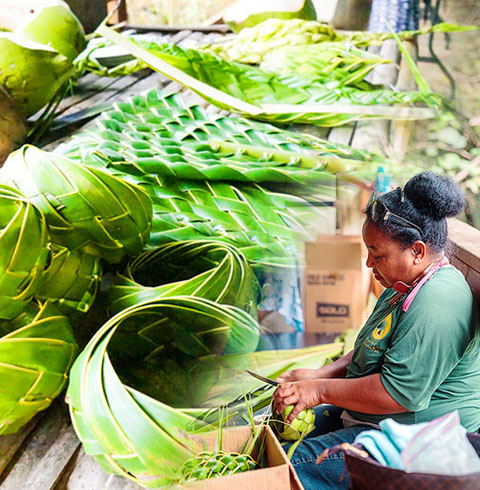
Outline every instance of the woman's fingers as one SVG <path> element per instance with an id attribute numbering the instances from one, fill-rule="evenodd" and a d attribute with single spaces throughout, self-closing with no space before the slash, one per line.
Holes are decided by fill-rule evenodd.
<path id="1" fill-rule="evenodd" d="M 286 383 L 279 386 L 276 390 L 273 395 L 273 401 L 278 413 L 282 413 L 285 409 L 288 406 L 295 403 L 298 399 L 298 395 L 296 393 L 296 388 L 294 384 L 290 383 Z"/>
<path id="2" fill-rule="evenodd" d="M 305 408 L 307 408 L 301 403 L 296 403 L 292 411 L 289 415 L 286 422 L 288 423 L 292 423 L 293 421 L 300 412 Z"/>

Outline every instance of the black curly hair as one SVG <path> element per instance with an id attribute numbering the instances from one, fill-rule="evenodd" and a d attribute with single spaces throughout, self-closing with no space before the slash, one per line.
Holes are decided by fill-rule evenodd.
<path id="1" fill-rule="evenodd" d="M 463 192 L 455 182 L 447 177 L 437 175 L 430 171 L 424 171 L 411 178 L 403 189 L 398 188 L 376 198 L 392 213 L 415 225 L 418 229 L 408 225 L 397 219 L 378 219 L 374 221 L 372 217 L 372 209 L 373 203 L 368 203 L 365 213 L 368 219 L 373 222 L 387 235 L 398 241 L 406 247 L 411 246 L 416 240 L 421 240 L 427 244 L 435 254 L 441 251 L 445 248 L 448 233 L 446 218 L 456 216 L 464 209 L 466 202 Z"/>

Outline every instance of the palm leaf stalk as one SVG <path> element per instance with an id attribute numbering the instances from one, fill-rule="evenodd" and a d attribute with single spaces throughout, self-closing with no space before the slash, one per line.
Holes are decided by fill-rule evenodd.
<path id="1" fill-rule="evenodd" d="M 48 265 L 43 272 L 39 280 L 38 287 L 35 297 L 44 300 L 48 300 L 52 303 L 62 312 L 71 318 L 76 313 L 85 313 L 89 310 L 95 299 L 102 275 L 102 270 L 99 258 L 78 250 L 71 250 L 58 244 L 51 244 L 51 257 Z"/>
<path id="2" fill-rule="evenodd" d="M 25 308 L 23 313 L 13 320 L 0 322 L 0 376 L 2 380 L 2 387 L 0 391 L 0 434 L 14 433 L 39 411 L 47 408 L 55 397 L 60 394 L 66 383 L 68 373 L 77 352 L 77 346 L 67 317 L 61 315 L 52 304 L 31 302 Z"/>
<path id="3" fill-rule="evenodd" d="M 105 172 L 79 165 L 58 154 L 50 153 L 29 145 L 25 146 L 11 154 L 0 171 L 0 182 L 6 182 L 24 192 L 45 215 L 52 242 L 63 245 L 72 250 L 80 249 L 86 252 L 102 258 L 109 262 L 118 262 L 127 254 L 135 255 L 141 251 L 150 233 L 151 217 L 151 200 L 142 190 Z"/>
<path id="4" fill-rule="evenodd" d="M 405 107 L 393 109 L 390 105 L 401 103 L 425 102 L 422 92 L 397 92 L 385 89 L 361 90 L 354 87 L 344 86 L 335 81 L 326 83 L 300 77 L 296 74 L 277 75 L 263 71 L 259 68 L 229 62 L 210 54 L 195 50 L 184 50 L 175 45 L 150 43 L 143 48 L 129 39 L 102 25 L 97 31 L 113 43 L 119 45 L 157 71 L 191 89 L 211 103 L 223 109 L 232 110 L 257 119 L 282 123 L 302 123 L 333 127 L 364 118 L 412 119 L 433 117 L 433 111 L 427 108 Z"/>
<path id="5" fill-rule="evenodd" d="M 0 258 L 0 319 L 12 319 L 21 314 L 24 308 L 30 301 L 37 290 L 39 278 L 43 271 L 49 255 L 48 244 L 48 235 L 44 216 L 38 208 L 16 189 L 0 184 Z"/>
<path id="6" fill-rule="evenodd" d="M 226 36 L 220 40 L 208 45 L 201 46 L 200 49 L 209 52 L 230 61 L 258 64 L 270 53 L 280 48 L 305 45 L 310 46 L 327 42 L 337 42 L 341 43 L 348 42 L 357 47 L 363 47 L 382 44 L 385 40 L 393 38 L 391 33 L 378 33 L 359 31 L 344 31 L 340 32 L 334 31 L 331 27 L 319 22 L 299 19 L 284 20 L 276 19 L 269 19 L 250 28 L 243 29 L 238 35 Z M 398 34 L 402 40 L 412 39 L 416 36 L 433 33 L 460 32 L 476 29 L 476 26 L 459 26 L 455 24 L 440 23 L 435 25 L 412 31 L 404 31 Z"/>
<path id="7" fill-rule="evenodd" d="M 243 255 L 234 247 L 224 243 L 213 241 L 186 241 L 169 243 L 143 253 L 128 263 L 124 273 L 117 273 L 114 284 L 109 290 L 109 310 L 115 313 L 142 302 L 171 295 L 188 295 L 204 297 L 218 303 L 236 305 L 256 318 L 256 305 L 260 295 L 259 286 L 251 268 Z M 175 277 L 175 282 L 169 282 Z"/>

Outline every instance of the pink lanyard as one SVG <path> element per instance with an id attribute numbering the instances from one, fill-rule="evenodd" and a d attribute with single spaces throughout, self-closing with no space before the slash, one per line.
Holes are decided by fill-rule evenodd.
<path id="1" fill-rule="evenodd" d="M 410 306 L 421 287 L 437 273 L 440 268 L 448 264 L 448 259 L 444 258 L 440 261 L 429 266 L 420 278 L 419 278 L 410 286 L 398 280 L 393 286 L 393 288 L 398 294 L 394 296 L 391 301 L 391 305 L 395 305 L 407 294 L 402 306 L 402 311 L 407 312 Z"/>

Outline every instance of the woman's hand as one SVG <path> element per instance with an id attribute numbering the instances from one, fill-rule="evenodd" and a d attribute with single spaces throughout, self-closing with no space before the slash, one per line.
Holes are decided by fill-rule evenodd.
<path id="1" fill-rule="evenodd" d="M 313 379 L 320 378 L 321 374 L 320 369 L 295 369 L 293 370 L 287 371 L 278 377 L 276 380 L 281 383 L 299 381 L 309 379 Z"/>
<path id="2" fill-rule="evenodd" d="M 319 379 L 309 379 L 300 381 L 282 383 L 276 390 L 273 395 L 274 404 L 278 413 L 282 413 L 288 405 L 295 405 L 294 408 L 287 418 L 287 423 L 291 423 L 295 418 L 303 409 L 313 407 L 321 403 L 320 394 L 320 385 L 323 381 Z"/>

